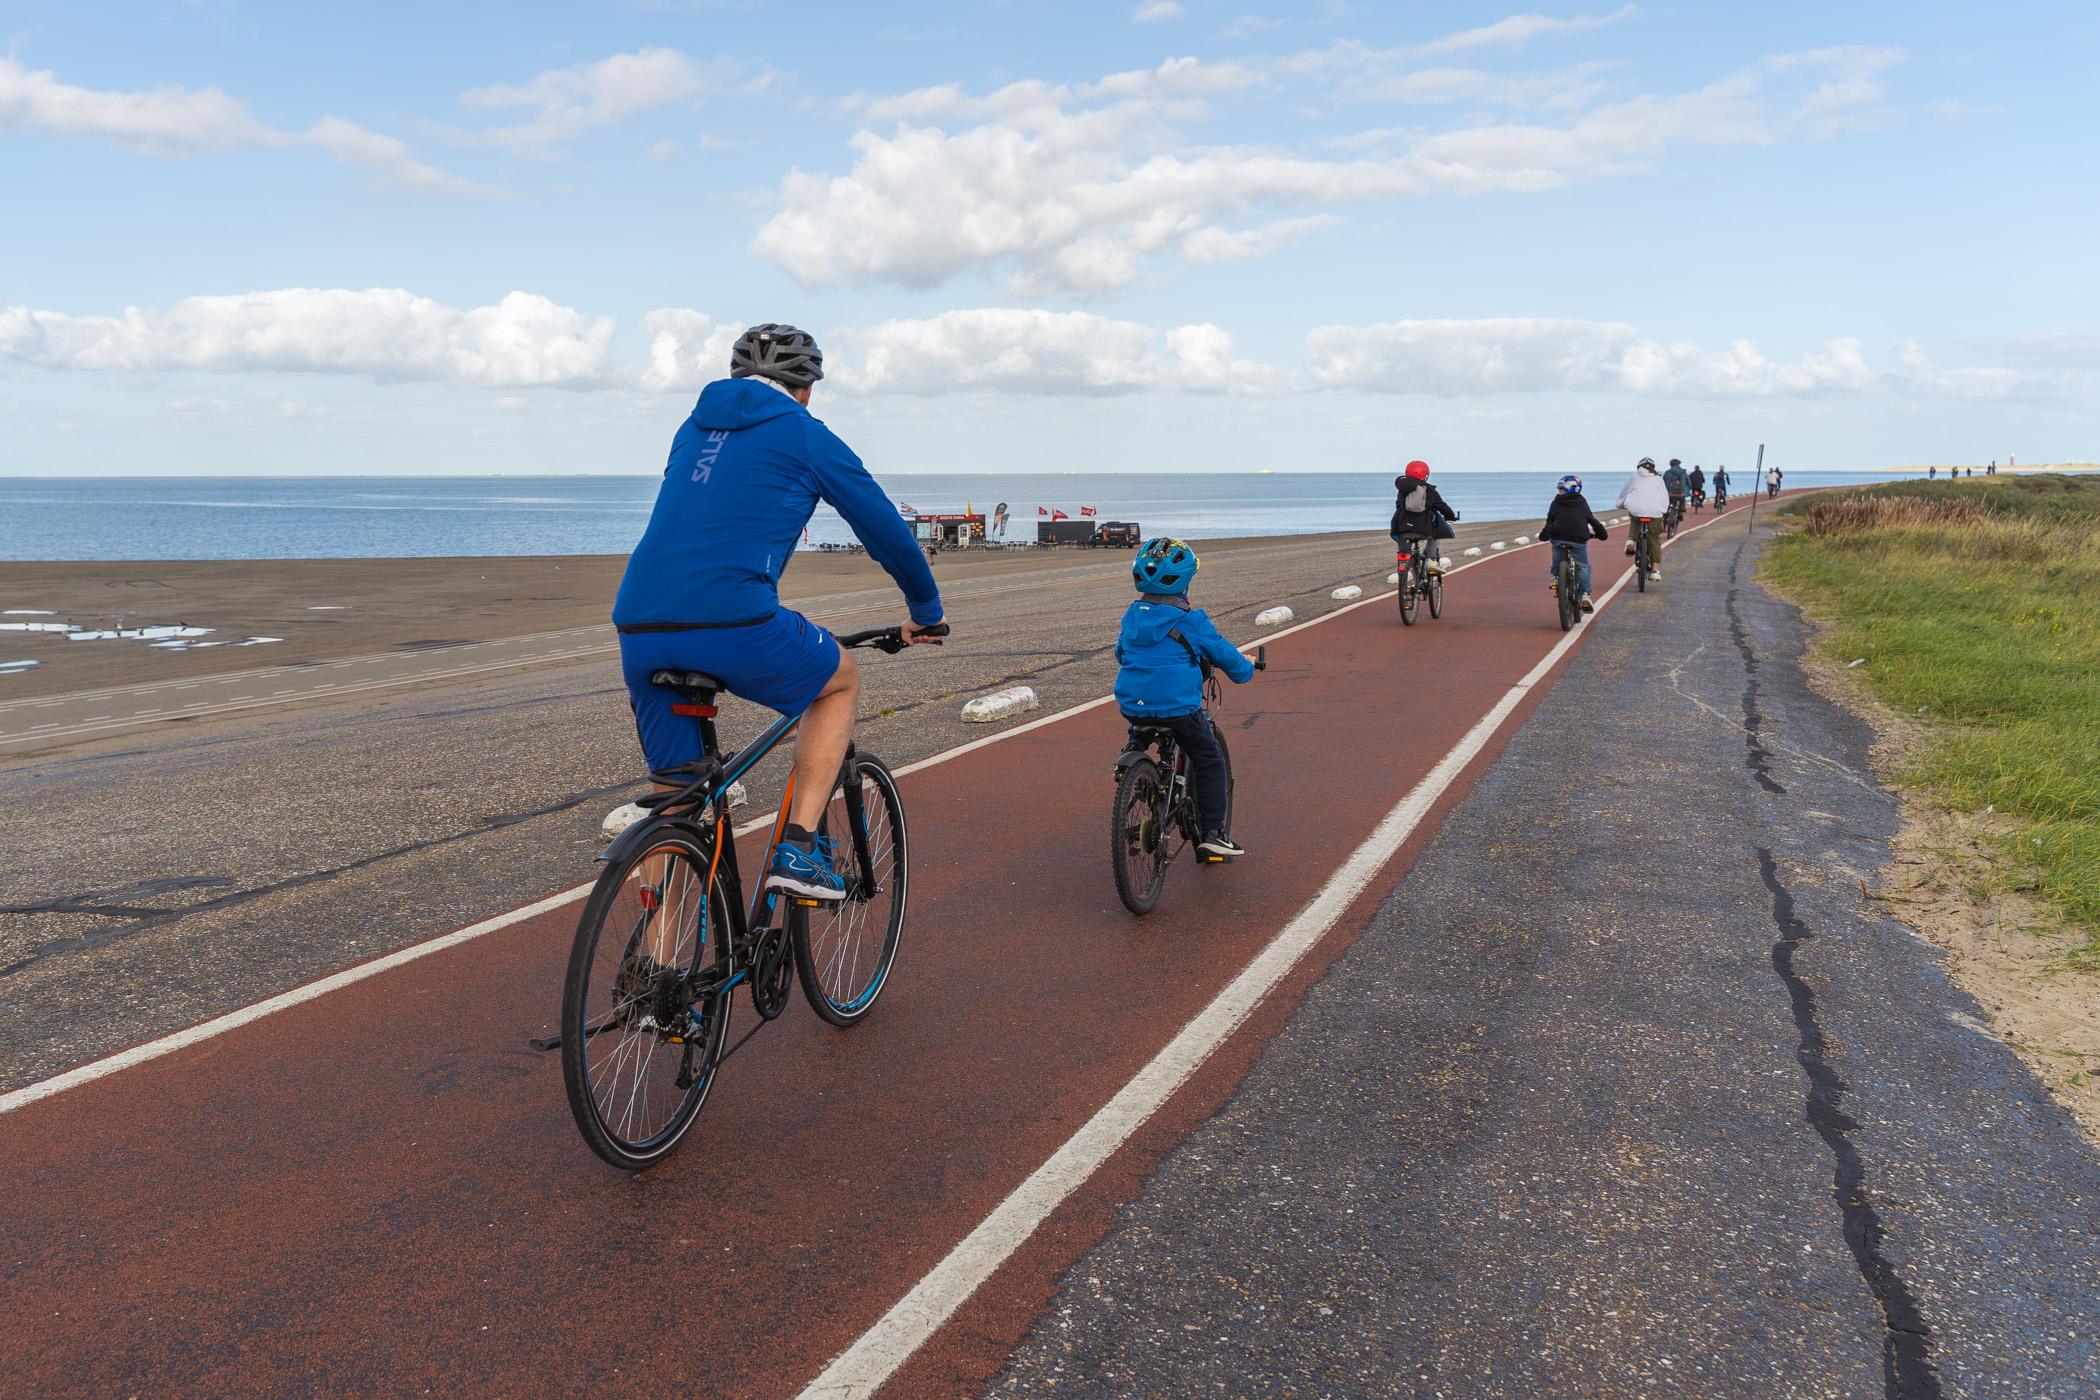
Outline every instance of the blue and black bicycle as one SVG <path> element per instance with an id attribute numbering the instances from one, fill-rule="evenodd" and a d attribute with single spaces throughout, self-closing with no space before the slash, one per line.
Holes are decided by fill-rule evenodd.
<path id="1" fill-rule="evenodd" d="M 674 772 L 652 774 L 660 789 L 639 801 L 649 814 L 618 836 L 599 858 L 604 866 L 580 917 L 565 980 L 559 1036 L 533 1043 L 541 1049 L 561 1048 L 568 1099 L 578 1127 L 594 1152 L 616 1167 L 637 1171 L 668 1156 L 696 1120 L 721 1064 L 787 1006 L 797 979 L 813 1011 L 834 1026 L 851 1027 L 867 1016 L 887 982 L 904 926 L 909 874 L 906 819 L 896 777 L 879 758 L 850 747 L 817 833 L 831 842 L 847 894 L 835 903 L 802 899 L 760 887 L 747 904 L 729 814 L 731 786 L 790 735 L 802 717 L 783 716 L 732 757 L 721 758 L 714 724 L 721 681 L 702 672 L 658 671 L 650 680 L 673 691 L 701 728 L 702 757 Z M 871 646 L 893 654 L 907 646 L 899 628 L 839 636 L 842 647 Z M 747 992 L 758 1021 L 732 1045 L 728 1039 L 737 990 Z M 791 777 L 768 842 L 766 867 L 794 793 Z M 944 625 L 920 634 L 947 635 Z"/>

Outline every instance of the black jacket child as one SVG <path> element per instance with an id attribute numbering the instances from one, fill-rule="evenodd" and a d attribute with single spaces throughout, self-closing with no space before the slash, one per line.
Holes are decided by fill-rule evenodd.
<path id="1" fill-rule="evenodd" d="M 1578 492 L 1555 496 L 1550 505 L 1546 522 L 1537 537 L 1541 541 L 1585 542 L 1589 539 L 1605 540 L 1609 538 L 1607 529 L 1595 516 L 1583 495 Z"/>
<path id="2" fill-rule="evenodd" d="M 1445 502 L 1435 486 L 1427 482 L 1401 476 L 1396 479 L 1397 499 L 1390 532 L 1395 539 L 1407 536 L 1434 537 L 1434 518 L 1457 521 L 1459 514 Z M 1410 499 L 1418 489 L 1422 493 L 1420 510 L 1408 510 Z"/>

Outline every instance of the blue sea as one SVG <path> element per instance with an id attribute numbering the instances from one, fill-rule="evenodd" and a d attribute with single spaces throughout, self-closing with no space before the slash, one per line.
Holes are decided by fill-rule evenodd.
<path id="1" fill-rule="evenodd" d="M 625 554 L 646 525 L 658 480 L 655 476 L 561 476 L 557 477 L 0 478 L 0 560 L 136 560 Z M 1033 541 L 1036 521 L 1056 509 L 1077 520 L 1088 506 L 1103 520 L 1136 520 L 1145 532 L 1197 539 L 1384 529 L 1394 504 L 1391 476 L 1366 473 L 1190 474 L 893 476 L 882 479 L 893 501 L 928 513 L 1009 507 L 1009 540 Z M 1449 472 L 1435 480 L 1468 521 L 1539 519 L 1558 472 Z M 1885 480 L 1885 473 L 1788 472 L 1788 487 Z M 851 532 L 827 507 L 810 524 L 810 543 L 845 543 Z M 1591 478 L 1588 493 L 1601 510 L 1616 496 L 1621 474 Z"/>

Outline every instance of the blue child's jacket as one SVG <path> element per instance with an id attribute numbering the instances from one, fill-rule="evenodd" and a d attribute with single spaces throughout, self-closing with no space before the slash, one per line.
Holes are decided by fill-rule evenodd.
<path id="1" fill-rule="evenodd" d="M 1202 677 L 1197 657 L 1206 658 L 1238 684 L 1253 678 L 1253 663 L 1222 636 L 1203 612 L 1174 597 L 1144 596 L 1132 602 L 1124 614 L 1115 654 L 1120 665 L 1113 692 L 1124 715 L 1133 719 L 1166 718 L 1193 714 L 1202 707 Z"/>

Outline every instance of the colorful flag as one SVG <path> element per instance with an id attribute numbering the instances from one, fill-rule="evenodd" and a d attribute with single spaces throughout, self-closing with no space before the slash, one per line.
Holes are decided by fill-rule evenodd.
<path id="1" fill-rule="evenodd" d="M 1080 507 L 1080 514 L 1084 517 L 1093 517 L 1098 513 L 1094 507 L 1086 506 Z"/>
<path id="2" fill-rule="evenodd" d="M 1041 506 L 1038 506 L 1038 516 L 1049 516 L 1051 513 L 1049 509 Z"/>
<path id="3" fill-rule="evenodd" d="M 1067 520 L 1070 518 L 1067 513 L 1061 510 L 1054 510 L 1050 512 L 1052 521 L 1061 520 Z"/>
<path id="4" fill-rule="evenodd" d="M 914 505 L 906 504 L 900 504 L 898 508 L 901 514 L 907 516 L 915 516 L 919 513 Z"/>

